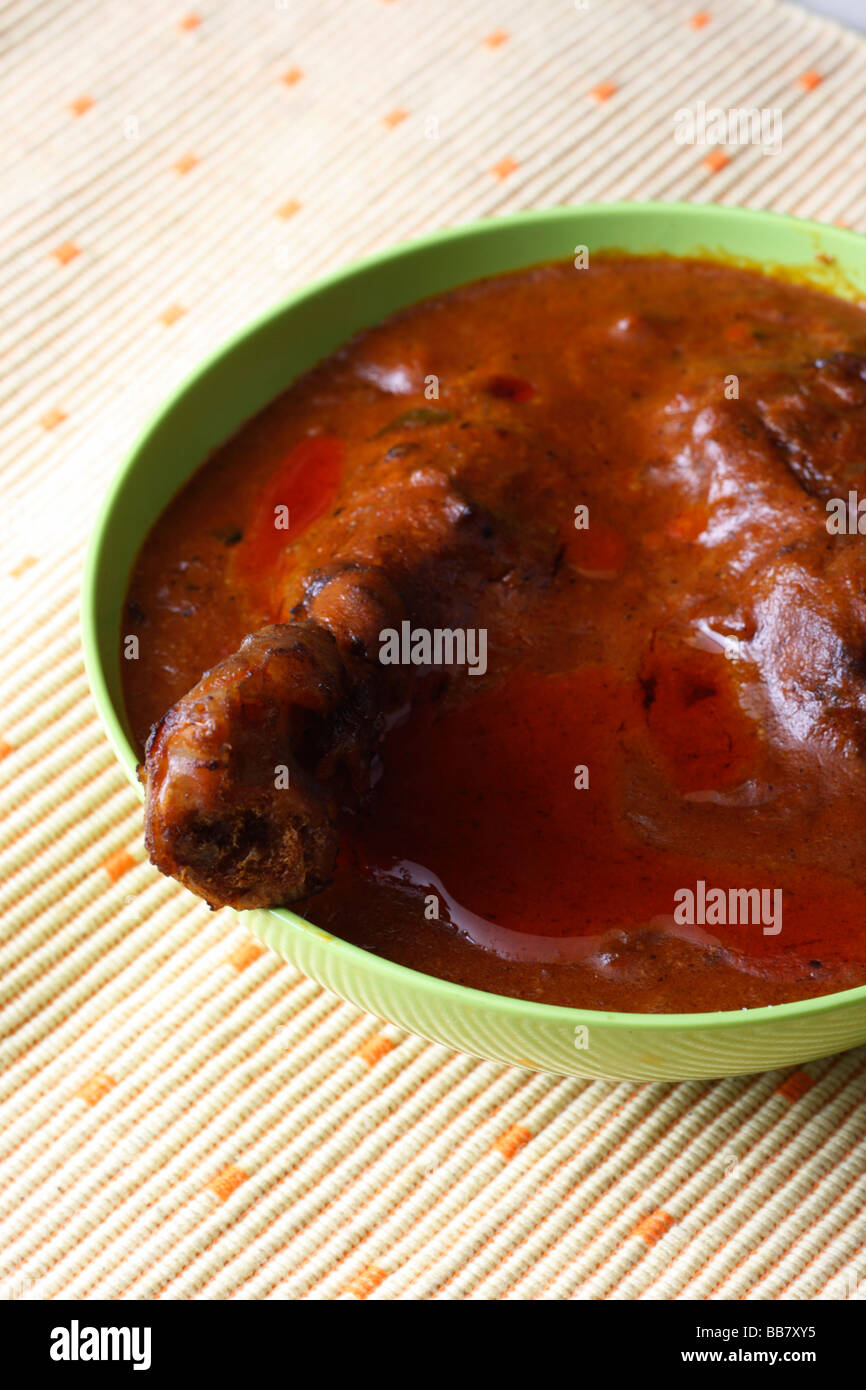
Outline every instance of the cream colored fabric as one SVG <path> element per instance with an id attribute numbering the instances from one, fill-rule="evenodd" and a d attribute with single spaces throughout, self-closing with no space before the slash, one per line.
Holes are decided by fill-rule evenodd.
<path id="1" fill-rule="evenodd" d="M 193 11 L 169 0 L 22 0 L 2 6 L 2 489 L 0 767 L 2 790 L 0 1293 L 7 1297 L 330 1298 L 808 1298 L 864 1293 L 863 1051 L 780 1074 L 722 1082 L 640 1086 L 551 1079 L 455 1056 L 358 1013 L 255 947 L 230 913 L 215 914 L 144 863 L 140 808 L 100 730 L 81 667 L 76 598 L 84 544 L 109 480 L 146 417 L 208 350 L 292 288 L 377 246 L 479 215 L 573 200 L 650 196 L 753 204 L 866 228 L 866 47 L 854 35 L 773 0 L 720 0 L 706 9 L 678 0 L 392 0 L 205 0 Z M 738 147 L 720 169 L 702 148 L 673 142 L 674 112 L 698 102 L 782 109 L 783 152 Z"/>

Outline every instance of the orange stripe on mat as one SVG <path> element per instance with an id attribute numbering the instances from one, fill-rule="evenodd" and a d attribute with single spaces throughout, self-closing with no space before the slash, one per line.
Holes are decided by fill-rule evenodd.
<path id="1" fill-rule="evenodd" d="M 265 948 L 256 941 L 251 940 L 240 944 L 228 957 L 228 963 L 234 967 L 237 971 L 241 971 L 265 953 Z"/>
<path id="2" fill-rule="evenodd" d="M 109 856 L 100 867 L 105 870 L 112 882 L 116 882 L 126 873 L 136 866 L 136 861 L 132 854 L 126 849 L 122 849 Z"/>
<path id="3" fill-rule="evenodd" d="M 630 1234 L 640 1237 L 649 1245 L 653 1244 L 670 1229 L 676 1219 L 664 1210 L 660 1209 L 651 1213 L 636 1224 Z"/>
<path id="4" fill-rule="evenodd" d="M 117 1084 L 112 1076 L 106 1073 L 97 1072 L 74 1092 L 75 1097 L 82 1099 L 89 1105 L 94 1105 Z"/>
<path id="5" fill-rule="evenodd" d="M 381 1284 L 386 1276 L 386 1271 L 374 1264 L 368 1264 L 344 1286 L 343 1293 L 353 1295 L 361 1299 L 365 1298 Z"/>
<path id="6" fill-rule="evenodd" d="M 31 568 L 38 563 L 36 557 L 30 555 L 26 556 L 9 572 L 11 577 L 15 578 L 19 578 Z"/>
<path id="7" fill-rule="evenodd" d="M 67 415 L 65 411 L 58 407 L 54 407 L 43 414 L 40 418 L 40 423 L 45 430 L 52 430 L 67 419 Z"/>
<path id="8" fill-rule="evenodd" d="M 221 1201 L 225 1201 L 249 1176 L 244 1170 L 235 1165 L 228 1165 L 206 1184 L 207 1188 Z"/>
<path id="9" fill-rule="evenodd" d="M 775 1089 L 774 1093 L 782 1096 L 789 1101 L 793 1102 L 799 1099 L 808 1092 L 814 1084 L 813 1079 L 805 1072 L 801 1070 L 795 1070 Z"/>
<path id="10" fill-rule="evenodd" d="M 390 1039 L 382 1035 L 377 1035 L 365 1041 L 357 1050 L 355 1054 L 368 1064 L 372 1066 L 396 1046 Z"/>
<path id="11" fill-rule="evenodd" d="M 704 168 L 713 173 L 720 172 L 729 165 L 731 161 L 731 157 L 723 151 L 719 150 L 715 150 L 703 158 L 701 162 Z"/>
<path id="12" fill-rule="evenodd" d="M 532 1137 L 532 1133 L 528 1128 L 518 1125 L 513 1125 L 506 1130 L 494 1141 L 492 1148 L 499 1152 L 506 1160 L 510 1160 Z"/>

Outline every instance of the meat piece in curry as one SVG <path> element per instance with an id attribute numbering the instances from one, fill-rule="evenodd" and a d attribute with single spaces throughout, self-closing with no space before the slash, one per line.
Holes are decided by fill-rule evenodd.
<path id="1" fill-rule="evenodd" d="M 290 902 L 321 889 L 332 879 L 337 855 L 339 810 L 362 805 L 388 719 L 411 699 L 414 667 L 379 663 L 380 632 L 405 622 L 452 625 L 476 612 L 484 588 L 501 580 L 518 548 L 507 536 L 497 545 L 497 524 L 489 512 L 474 503 L 455 453 L 443 469 L 428 429 L 422 444 L 406 426 L 387 431 L 389 442 L 371 441 L 356 461 L 358 480 L 344 504 L 307 534 L 303 570 L 281 583 L 280 611 L 290 620 L 267 626 L 245 639 L 238 651 L 211 670 L 154 726 L 145 761 L 147 844 L 154 862 L 212 903 L 245 908 Z M 460 443 L 462 461 L 514 446 L 505 433 L 468 422 Z M 528 441 L 514 434 L 523 468 L 529 467 Z"/>
<path id="2" fill-rule="evenodd" d="M 477 987 L 556 1003 L 639 1011 L 719 1009 L 784 1002 L 866 982 L 866 566 L 863 537 L 829 528 L 827 502 L 866 489 L 866 310 L 808 287 L 711 262 L 597 256 L 588 270 L 553 264 L 465 287 L 402 312 L 315 367 L 207 461 L 151 531 L 131 580 L 126 628 L 140 635 L 140 661 L 123 663 L 130 723 L 143 748 L 148 848 L 155 863 L 216 906 L 295 904 L 322 927 L 405 964 Z M 780 894 L 784 918 L 687 920 L 674 908 L 685 888 L 699 895 Z M 485 665 L 406 659 L 406 644 L 416 633 L 484 634 Z M 383 634 L 401 634 L 403 659 L 383 662 Z"/>

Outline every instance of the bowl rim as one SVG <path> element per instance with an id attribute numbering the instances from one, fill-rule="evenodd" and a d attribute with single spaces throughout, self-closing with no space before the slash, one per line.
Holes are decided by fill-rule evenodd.
<path id="1" fill-rule="evenodd" d="M 811 233 L 817 247 L 829 240 L 866 253 L 866 237 L 851 229 L 762 209 L 683 201 L 623 200 L 562 205 L 473 220 L 406 240 L 350 262 L 289 293 L 218 344 L 180 381 L 141 427 L 111 481 L 94 523 L 83 566 L 80 609 L 85 671 L 100 719 L 120 762 L 142 799 L 144 793 L 137 776 L 138 759 L 111 698 L 99 649 L 98 623 L 99 576 L 106 536 L 116 506 L 139 455 L 153 434 L 166 422 L 182 398 L 231 351 L 304 302 L 366 271 L 446 243 L 481 238 L 501 228 L 574 221 L 575 217 L 622 216 L 674 217 L 692 221 L 699 227 L 709 221 L 734 224 L 753 223 Z M 519 1015 L 528 1024 L 597 1027 L 642 1033 L 720 1031 L 741 1025 L 764 1026 L 866 1004 L 866 985 L 778 1005 L 691 1013 L 629 1013 L 550 1004 L 485 991 L 437 977 L 387 959 L 328 932 L 285 907 L 238 913 L 241 920 L 260 915 L 321 941 L 351 966 L 379 976 L 399 989 L 401 984 L 453 1005 L 483 1009 L 506 1020 Z M 713 259 L 713 248 L 701 248 L 695 259 Z"/>

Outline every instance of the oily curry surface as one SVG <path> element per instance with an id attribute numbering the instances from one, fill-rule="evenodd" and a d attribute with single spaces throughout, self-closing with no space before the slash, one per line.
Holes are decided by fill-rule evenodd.
<path id="1" fill-rule="evenodd" d="M 720 264 L 612 257 L 583 270 L 555 264 L 468 286 L 394 316 L 306 374 L 207 461 L 153 527 L 132 575 L 123 632 L 139 636 L 139 659 L 122 662 L 129 719 L 145 758 L 149 849 L 156 863 L 217 905 L 258 906 L 285 901 L 326 930 L 394 960 L 463 984 L 540 1001 L 639 1012 L 740 1008 L 793 1000 L 866 983 L 866 541 L 830 524 L 827 502 L 866 487 L 866 311 L 815 291 Z"/>

